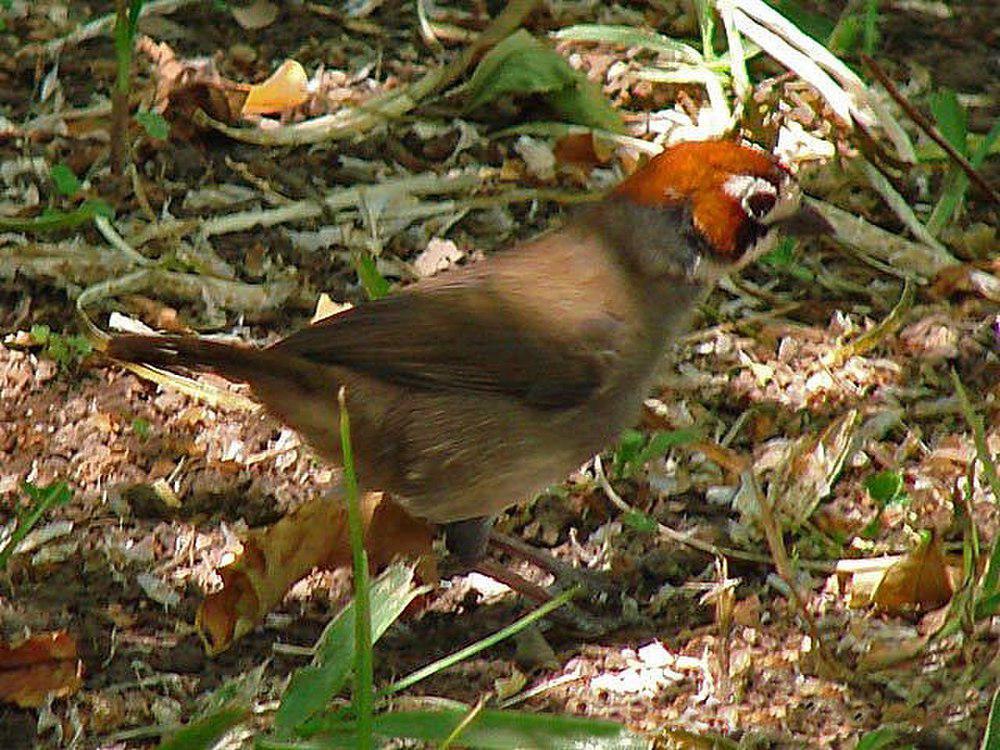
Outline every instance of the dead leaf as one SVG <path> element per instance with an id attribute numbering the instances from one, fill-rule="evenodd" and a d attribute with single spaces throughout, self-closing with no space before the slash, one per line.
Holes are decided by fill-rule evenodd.
<path id="1" fill-rule="evenodd" d="M 858 411 L 852 409 L 832 422 L 819 434 L 807 434 L 787 444 L 782 455 L 775 460 L 775 470 L 767 489 L 768 500 L 780 518 L 783 527 L 797 529 L 812 515 L 818 505 L 830 492 L 850 452 L 858 419 Z M 737 493 L 734 503 L 746 524 L 756 526 L 760 513 L 754 492 Z"/>
<path id="2" fill-rule="evenodd" d="M 314 313 L 309 323 L 314 323 L 349 309 L 354 306 L 349 302 L 339 303 L 333 300 L 326 292 L 320 294 Z"/>
<path id="3" fill-rule="evenodd" d="M 252 630 L 297 581 L 316 568 L 331 569 L 350 565 L 351 557 L 346 507 L 340 498 L 320 498 L 309 502 L 271 526 L 251 531 L 238 558 L 218 571 L 223 580 L 223 589 L 206 597 L 196 616 L 196 626 L 208 652 L 214 655 L 226 649 L 235 641 Z M 366 531 L 365 544 L 371 567 L 376 570 L 400 556 L 423 558 L 416 571 L 423 581 L 436 582 L 437 572 L 432 556 L 433 530 L 426 522 L 415 519 L 380 493 L 368 493 L 362 499 L 362 516 Z"/>
<path id="4" fill-rule="evenodd" d="M 459 249 L 454 241 L 435 237 L 430 239 L 427 246 L 414 261 L 414 269 L 419 277 L 429 277 L 450 267 L 465 257 L 465 253 Z"/>
<path id="5" fill-rule="evenodd" d="M 264 28 L 272 24 L 278 18 L 279 7 L 267 0 L 257 0 L 253 4 L 246 6 L 231 5 L 230 10 L 233 17 L 242 28 L 249 30 L 256 30 Z"/>
<path id="6" fill-rule="evenodd" d="M 309 95 L 307 74 L 301 64 L 293 60 L 286 60 L 268 79 L 259 84 L 251 86 L 242 108 L 242 115 L 281 113 L 292 109 L 306 101 Z"/>
<path id="7" fill-rule="evenodd" d="M 0 644 L 0 701 L 15 704 L 23 708 L 35 708 L 45 705 L 49 696 L 64 697 L 73 694 L 82 686 L 83 663 L 77 656 L 77 647 L 74 638 L 63 630 L 34 636 L 15 646 Z"/>
<path id="8" fill-rule="evenodd" d="M 869 672 L 883 670 L 913 659 L 919 656 L 929 640 L 929 636 L 920 636 L 891 643 L 879 643 L 872 645 L 870 649 L 859 658 L 857 665 L 857 669 L 862 672 Z"/>
<path id="9" fill-rule="evenodd" d="M 938 608 L 948 603 L 955 591 L 946 560 L 941 549 L 940 540 L 933 534 L 929 540 L 921 543 L 918 547 L 887 569 L 872 596 L 872 602 L 885 611 L 896 614 L 917 610 L 924 611 Z"/>

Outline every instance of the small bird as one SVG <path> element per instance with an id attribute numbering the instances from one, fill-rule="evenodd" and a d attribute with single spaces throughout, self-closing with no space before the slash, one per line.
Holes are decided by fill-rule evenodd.
<path id="1" fill-rule="evenodd" d="M 385 490 L 414 516 L 445 526 L 448 549 L 470 564 L 482 558 L 495 514 L 559 482 L 633 425 L 673 342 L 690 329 L 695 310 L 721 275 L 740 268 L 770 247 L 778 230 L 798 234 L 830 231 L 818 213 L 803 204 L 799 186 L 787 170 L 765 151 L 728 141 L 687 142 L 668 148 L 616 187 L 605 199 L 578 211 L 565 225 L 479 262 L 421 280 L 390 296 L 358 306 L 313 324 L 263 350 L 179 336 L 118 336 L 109 341 L 108 354 L 122 361 L 205 369 L 248 383 L 255 397 L 276 417 L 296 430 L 324 460 L 340 463 L 338 392 L 343 385 L 352 427 L 357 474 L 363 490 Z"/>

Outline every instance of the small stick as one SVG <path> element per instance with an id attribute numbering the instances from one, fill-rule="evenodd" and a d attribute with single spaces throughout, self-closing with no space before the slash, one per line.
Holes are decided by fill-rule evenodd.
<path id="1" fill-rule="evenodd" d="M 1000 194 L 983 178 L 972 164 L 945 139 L 932 122 L 900 93 L 898 89 L 883 69 L 870 57 L 862 53 L 860 56 L 862 61 L 879 81 L 890 95 L 908 115 L 915 124 L 925 131 L 966 174 L 971 182 L 975 183 L 995 204 L 1000 204 Z"/>

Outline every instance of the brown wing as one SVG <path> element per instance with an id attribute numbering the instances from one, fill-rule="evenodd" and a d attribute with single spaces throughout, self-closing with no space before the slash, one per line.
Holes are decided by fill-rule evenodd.
<path id="1" fill-rule="evenodd" d="M 542 325 L 532 325 L 510 302 L 493 291 L 486 280 L 471 274 L 458 276 L 462 283 L 433 285 L 399 293 L 354 308 L 310 326 L 275 344 L 271 349 L 318 363 L 349 367 L 386 381 L 420 389 L 469 391 L 508 395 L 538 409 L 563 409 L 582 403 L 603 384 L 617 324 L 611 318 L 586 321 L 569 344 L 564 336 L 557 338 Z"/>

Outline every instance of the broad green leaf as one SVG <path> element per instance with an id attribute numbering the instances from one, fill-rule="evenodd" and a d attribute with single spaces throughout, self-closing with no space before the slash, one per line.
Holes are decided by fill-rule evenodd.
<path id="1" fill-rule="evenodd" d="M 980 750 L 1000 750 L 1000 687 L 993 694 L 992 701 L 986 729 L 980 746 Z"/>
<path id="2" fill-rule="evenodd" d="M 903 492 L 903 478 L 899 473 L 887 470 L 870 476 L 864 480 L 865 489 L 874 501 L 883 508 L 899 500 Z"/>
<path id="3" fill-rule="evenodd" d="M 613 722 L 572 716 L 493 710 L 483 710 L 453 740 L 455 746 L 485 750 L 647 750 L 653 746 L 651 741 Z M 436 744 L 448 739 L 468 714 L 465 710 L 416 711 L 387 712 L 375 718 L 375 733 L 386 740 L 400 738 Z M 314 736 L 303 742 L 258 739 L 257 746 L 264 750 L 303 748 L 353 748 L 355 742 L 352 724 L 338 722 L 333 726 L 328 726 L 325 734 Z"/>
<path id="4" fill-rule="evenodd" d="M 376 300 L 386 296 L 391 289 L 391 285 L 378 271 L 374 257 L 368 253 L 362 253 L 356 256 L 356 270 L 363 289 L 370 300 Z"/>
<path id="5" fill-rule="evenodd" d="M 250 708 L 249 704 L 243 707 L 224 708 L 187 724 L 158 746 L 160 750 L 210 750 L 216 747 L 225 734 L 235 727 L 244 722 L 250 715 Z"/>
<path id="6" fill-rule="evenodd" d="M 54 164 L 50 171 L 50 176 L 58 193 L 65 196 L 73 196 L 80 190 L 81 186 L 78 178 L 68 166 L 64 163 Z"/>
<path id="7" fill-rule="evenodd" d="M 867 733 L 860 739 L 855 750 L 885 750 L 888 748 L 895 748 L 899 747 L 898 743 L 899 735 L 895 729 L 883 727 Z"/>
<path id="8" fill-rule="evenodd" d="M 701 434 L 699 430 L 692 428 L 667 431 L 658 431 L 653 434 L 645 448 L 641 451 L 636 460 L 639 465 L 644 464 L 653 459 L 663 455 L 671 448 L 689 444 L 701 438 Z"/>
<path id="9" fill-rule="evenodd" d="M 653 518 L 646 514 L 638 511 L 630 511 L 622 515 L 621 519 L 623 524 L 638 531 L 649 533 L 656 531 L 658 527 L 657 522 Z"/>
<path id="10" fill-rule="evenodd" d="M 196 717 L 165 740 L 159 746 L 159 750 L 209 750 L 216 747 L 225 734 L 248 719 L 251 715 L 252 703 L 260 687 L 266 663 L 236 679 L 228 681 L 202 701 L 202 711 Z"/>
<path id="11" fill-rule="evenodd" d="M 651 742 L 613 722 L 572 716 L 507 711 L 483 710 L 458 737 L 455 742 L 462 746 L 492 750 L 509 750 L 513 748 L 531 748 L 535 750 L 635 750 L 651 747 Z M 403 737 L 433 742 L 447 738 L 467 715 L 461 711 L 408 711 L 384 714 L 376 719 L 376 732 L 387 738 Z"/>
<path id="12" fill-rule="evenodd" d="M 295 672 L 285 693 L 275 719 L 275 729 L 286 733 L 296 728 L 327 705 L 329 701 L 343 690 L 352 670 L 355 644 L 352 601 L 327 626 L 317 642 L 313 663 Z M 404 565 L 393 565 L 373 582 L 371 591 L 372 611 L 372 637 L 374 643 L 422 590 L 413 585 L 413 569 Z"/>
<path id="13" fill-rule="evenodd" d="M 948 89 L 944 89 L 932 95 L 929 101 L 930 109 L 938 129 L 948 142 L 963 155 L 967 155 L 967 113 L 960 103 L 954 91 Z"/>
<path id="14" fill-rule="evenodd" d="M 598 87 L 572 68 L 558 53 L 522 29 L 503 40 L 486 55 L 477 67 L 466 88 L 469 109 L 474 110 L 507 95 L 541 95 L 560 116 L 573 123 L 620 132 L 623 127 L 620 115 L 615 111 L 603 96 Z"/>
<path id="15" fill-rule="evenodd" d="M 163 116 L 163 115 L 157 112 L 147 110 L 138 112 L 134 115 L 136 120 L 150 137 L 161 140 L 166 140 L 169 136 L 169 124 Z"/>

